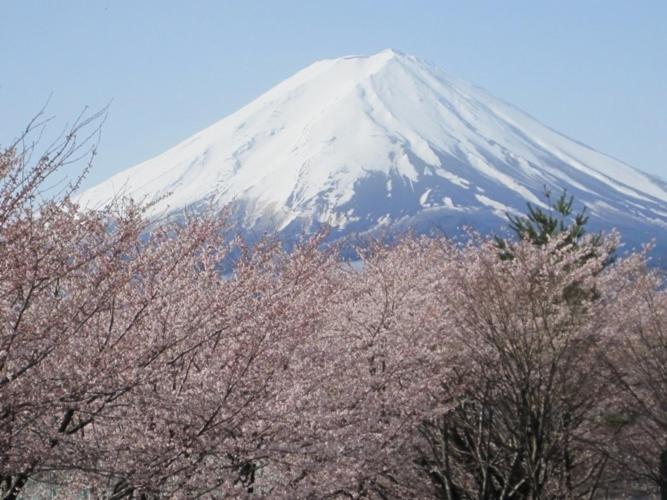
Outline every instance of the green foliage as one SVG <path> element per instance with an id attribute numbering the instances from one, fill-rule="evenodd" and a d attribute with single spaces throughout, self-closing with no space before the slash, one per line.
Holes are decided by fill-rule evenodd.
<path id="1" fill-rule="evenodd" d="M 574 201 L 574 196 L 569 196 L 565 190 L 556 200 L 552 201 L 551 191 L 545 187 L 545 197 L 549 207 L 548 211 L 527 202 L 528 213 L 526 217 L 507 214 L 510 224 L 510 228 L 520 240 L 528 240 L 538 246 L 545 245 L 549 240 L 558 235 L 566 234 L 562 246 L 578 246 L 586 232 L 585 227 L 589 219 L 585 207 L 579 212 L 575 214 L 573 209 Z M 496 236 L 495 243 L 500 252 L 501 259 L 510 260 L 514 258 L 510 245 L 506 239 Z M 587 243 L 593 249 L 599 246 L 601 241 L 601 235 L 597 234 Z M 595 254 L 593 250 L 591 257 Z"/>

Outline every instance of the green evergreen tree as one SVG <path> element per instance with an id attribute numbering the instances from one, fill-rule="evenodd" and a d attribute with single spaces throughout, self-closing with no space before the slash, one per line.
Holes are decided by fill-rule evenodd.
<path id="1" fill-rule="evenodd" d="M 589 219 L 584 206 L 579 213 L 574 214 L 574 196 L 569 195 L 565 189 L 556 200 L 552 201 L 551 191 L 545 187 L 544 194 L 550 209 L 546 210 L 527 202 L 528 213 L 525 217 L 507 214 L 510 228 L 520 240 L 528 240 L 539 246 L 545 245 L 549 240 L 558 235 L 566 234 L 561 246 L 578 246 L 586 232 L 585 227 Z M 504 238 L 495 235 L 495 243 L 499 250 L 501 259 L 506 260 L 513 259 L 511 244 Z M 588 258 L 595 256 L 595 249 L 600 245 L 602 234 L 597 234 L 587 243 L 592 250 Z"/>
<path id="2" fill-rule="evenodd" d="M 528 214 L 524 217 L 507 214 L 510 224 L 510 228 L 519 240 L 527 240 L 538 246 L 546 245 L 549 240 L 560 235 L 565 235 L 558 248 L 570 247 L 579 248 L 584 244 L 589 249 L 580 260 L 581 264 L 598 255 L 599 248 L 602 243 L 602 234 L 598 233 L 585 240 L 586 231 L 585 227 L 589 220 L 585 206 L 578 213 L 574 213 L 574 196 L 568 195 L 565 189 L 554 202 L 550 191 L 545 185 L 544 194 L 549 208 L 548 211 L 527 202 Z M 578 304 L 587 297 L 597 297 L 598 293 L 595 288 L 587 290 L 580 287 L 578 283 L 574 283 L 565 290 L 563 299 L 572 305 Z M 499 251 L 499 257 L 503 260 L 510 260 L 514 259 L 511 242 L 495 235 L 495 243 Z M 606 258 L 605 267 L 613 262 L 615 258 L 613 253 Z"/>

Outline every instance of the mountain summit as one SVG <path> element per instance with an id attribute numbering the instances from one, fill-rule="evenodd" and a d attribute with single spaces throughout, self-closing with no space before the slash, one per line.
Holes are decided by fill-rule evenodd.
<path id="1" fill-rule="evenodd" d="M 121 195 L 145 202 L 157 200 L 150 210 L 152 214 L 176 212 L 205 203 L 232 204 L 242 226 L 254 229 L 275 229 L 284 233 L 311 229 L 325 223 L 333 226 L 337 234 L 372 230 L 389 225 L 420 227 L 435 225 L 448 231 L 465 224 L 484 230 L 498 227 L 506 214 L 524 211 L 526 202 L 543 205 L 543 188 L 566 189 L 589 208 L 594 227 L 616 227 L 640 240 L 667 233 L 667 184 L 558 133 L 483 90 L 444 73 L 418 58 L 386 49 L 372 56 L 352 56 L 316 62 L 279 84 L 243 108 L 156 157 L 124 171 L 81 194 L 79 201 L 83 207 L 96 208 Z"/>

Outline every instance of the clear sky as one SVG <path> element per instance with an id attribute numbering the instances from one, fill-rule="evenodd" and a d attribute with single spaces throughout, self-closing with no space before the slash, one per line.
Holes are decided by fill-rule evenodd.
<path id="1" fill-rule="evenodd" d="M 77 115 L 85 105 L 97 110 L 111 102 L 95 167 L 84 185 L 94 184 L 114 173 L 158 154 L 230 113 L 315 60 L 352 54 L 371 54 L 389 46 L 427 60 L 451 74 L 470 81 L 526 111 L 554 129 L 643 170 L 667 178 L 667 0 L 452 1 L 438 0 L 235 1 L 211 0 L 0 0 L 0 146 L 9 143 L 52 94 L 48 109 L 55 130 Z"/>

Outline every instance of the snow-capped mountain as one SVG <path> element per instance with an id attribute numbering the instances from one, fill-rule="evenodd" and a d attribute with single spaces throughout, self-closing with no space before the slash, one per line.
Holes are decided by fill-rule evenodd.
<path id="1" fill-rule="evenodd" d="M 588 207 L 594 227 L 618 227 L 632 242 L 656 238 L 667 243 L 667 183 L 557 133 L 526 114 L 477 87 L 446 74 L 415 57 L 387 49 L 370 57 L 353 56 L 316 62 L 276 86 L 246 106 L 158 156 L 122 172 L 81 194 L 79 201 L 83 207 L 95 208 L 123 195 L 145 202 L 157 200 L 150 210 L 153 215 L 175 212 L 204 203 L 232 204 L 241 224 L 248 229 L 275 229 L 285 234 L 329 223 L 339 235 L 390 226 L 423 229 L 433 226 L 449 231 L 468 224 L 483 231 L 500 227 L 506 213 L 525 212 L 526 202 L 542 205 L 545 185 L 557 193 L 563 188 Z"/>

